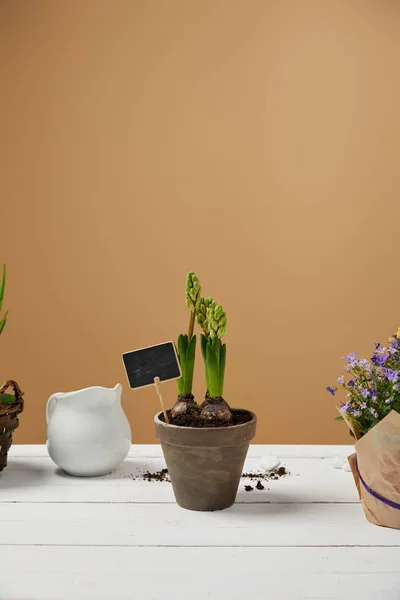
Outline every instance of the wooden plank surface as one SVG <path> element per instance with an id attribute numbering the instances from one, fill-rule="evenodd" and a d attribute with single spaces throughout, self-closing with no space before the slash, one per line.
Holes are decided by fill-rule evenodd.
<path id="1" fill-rule="evenodd" d="M 206 600 L 246 600 L 344 600 L 400 600 L 400 579 L 399 574 L 400 548 L 173 548 L 47 547 L 28 546 L 2 548 L 0 587 L 0 600 L 133 600 Z"/>
<path id="2" fill-rule="evenodd" d="M 245 492 L 242 479 L 236 505 L 227 510 L 211 513 L 187 512 L 176 506 L 170 483 L 142 481 L 145 471 L 158 471 L 165 466 L 160 446 L 133 446 L 127 460 L 110 475 L 97 478 L 72 478 L 59 471 L 49 458 L 45 446 L 12 446 L 7 469 L 0 476 L 0 543 L 2 554 L 0 573 L 0 600 L 76 600 L 91 599 L 124 600 L 135 598 L 142 600 L 242 600 L 246 598 L 280 600 L 400 600 L 400 536 L 398 531 L 371 526 L 366 520 L 357 496 L 351 473 L 332 468 L 331 459 L 336 456 L 347 457 L 353 450 L 352 446 L 251 446 L 244 471 L 260 472 L 260 458 L 267 453 L 278 456 L 290 473 L 286 478 L 267 482 L 264 491 Z"/>
<path id="3" fill-rule="evenodd" d="M 10 503 L 1 505 L 0 522 L 0 545 L 20 545 L 153 546 L 372 546 L 400 546 L 400 536 L 398 531 L 374 526 L 368 523 L 359 504 L 237 504 L 229 509 L 212 513 L 193 512 L 182 509 L 173 503 L 145 504 L 68 504 L 37 503 L 15 504 Z"/>
<path id="4" fill-rule="evenodd" d="M 157 458 L 142 456 L 153 451 L 145 448 L 143 453 L 138 452 L 124 461 L 112 474 L 101 477 L 91 478 L 77 478 L 71 477 L 60 471 L 46 454 L 38 456 L 36 451 L 33 457 L 15 455 L 10 458 L 8 467 L 0 476 L 0 502 L 112 502 L 116 503 L 155 502 L 175 502 L 170 483 L 143 481 L 143 474 L 147 471 L 154 472 L 166 467 L 158 447 Z M 286 466 L 289 475 L 276 481 L 264 482 L 265 490 L 248 492 L 243 489 L 249 482 L 254 488 L 255 482 L 241 481 L 237 498 L 237 503 L 255 503 L 358 502 L 358 497 L 351 473 L 331 468 L 331 458 L 303 458 L 296 456 L 282 459 L 282 464 Z M 261 472 L 260 457 L 250 456 L 245 463 L 244 472 Z"/>
<path id="5" fill-rule="evenodd" d="M 272 454 L 281 458 L 295 457 L 304 458 L 329 458 L 338 455 L 342 456 L 347 456 L 354 452 L 354 445 L 266 445 L 257 444 L 249 446 L 248 457 L 260 457 L 266 454 Z M 10 457 L 18 456 L 21 457 L 32 457 L 37 456 L 48 457 L 46 446 L 43 444 L 31 445 L 27 444 L 23 445 L 13 444 L 9 452 Z M 140 456 L 145 457 L 160 457 L 162 454 L 160 444 L 137 445 L 133 444 L 130 451 L 129 456 L 132 457 Z"/>

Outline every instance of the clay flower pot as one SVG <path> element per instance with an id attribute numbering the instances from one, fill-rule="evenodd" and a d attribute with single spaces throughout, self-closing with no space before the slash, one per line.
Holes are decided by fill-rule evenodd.
<path id="1" fill-rule="evenodd" d="M 247 413 L 252 417 L 249 421 L 242 424 L 225 427 L 208 428 L 184 427 L 167 424 L 161 419 L 162 413 L 155 415 L 155 432 L 161 444 L 177 503 L 182 507 L 190 510 L 203 511 L 213 511 L 228 508 L 234 503 L 250 441 L 254 438 L 256 429 L 256 417 L 252 412 L 234 408 L 233 412 Z"/>

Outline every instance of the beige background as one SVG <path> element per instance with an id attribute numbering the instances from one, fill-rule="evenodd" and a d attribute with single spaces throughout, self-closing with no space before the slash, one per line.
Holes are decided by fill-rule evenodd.
<path id="1" fill-rule="evenodd" d="M 334 401 L 323 389 L 341 373 L 340 355 L 356 349 L 369 355 L 374 340 L 383 339 L 400 325 L 399 265 L 400 11 L 395 1 L 153 0 L 82 1 L 2 0 L 0 4 L 1 233 L 0 254 L 10 269 L 5 305 L 11 312 L 0 343 L 1 378 L 15 377 L 26 391 L 26 408 L 16 442 L 37 443 L 45 441 L 44 407 L 49 393 L 94 385 L 124 384 L 124 405 L 132 425 L 134 442 L 154 442 L 152 418 L 159 405 L 154 390 L 129 391 L 119 355 L 127 350 L 171 339 L 187 328 L 188 315 L 182 290 L 187 270 L 198 273 L 206 294 L 212 294 L 228 310 L 228 365 L 225 397 L 232 405 L 249 407 L 259 415 L 257 442 L 292 443 L 331 443 L 349 441 L 345 427 L 334 423 Z M 203 373 L 199 359 L 195 390 L 199 398 L 204 392 Z M 175 383 L 165 385 L 168 404 L 174 401 Z"/>

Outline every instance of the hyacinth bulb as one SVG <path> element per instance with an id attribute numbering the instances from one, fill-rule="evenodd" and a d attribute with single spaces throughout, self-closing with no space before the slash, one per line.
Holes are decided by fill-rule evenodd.
<path id="1" fill-rule="evenodd" d="M 229 406 L 226 401 L 222 398 L 208 398 L 203 402 L 201 411 L 200 418 L 205 421 L 218 421 L 222 424 L 229 423 L 232 419 L 232 414 Z"/>
<path id="2" fill-rule="evenodd" d="M 195 406 L 194 395 L 190 394 L 186 396 L 179 395 L 176 402 L 171 410 L 171 418 L 175 418 L 186 413 L 190 406 Z"/>

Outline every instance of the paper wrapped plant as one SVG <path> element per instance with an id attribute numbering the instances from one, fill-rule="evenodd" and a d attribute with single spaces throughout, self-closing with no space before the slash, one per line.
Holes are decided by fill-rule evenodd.
<path id="1" fill-rule="evenodd" d="M 397 333 L 390 337 L 386 346 L 376 343 L 372 357 L 357 359 L 357 353 L 351 353 L 344 357 L 346 363 L 344 368 L 346 375 L 339 376 L 336 387 L 327 386 L 327 391 L 334 396 L 340 387 L 346 392 L 346 400 L 338 407 L 340 414 L 336 419 L 345 421 L 355 439 L 355 447 L 356 453 L 348 458 L 367 519 L 374 524 L 400 529 L 400 480 L 398 474 L 400 470 L 400 328 Z"/>

